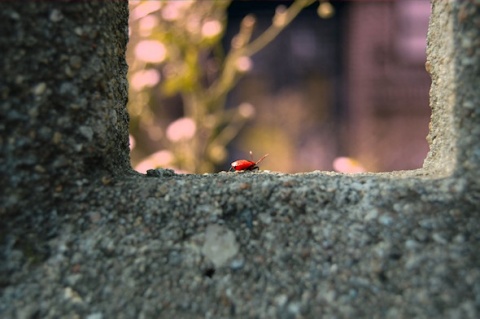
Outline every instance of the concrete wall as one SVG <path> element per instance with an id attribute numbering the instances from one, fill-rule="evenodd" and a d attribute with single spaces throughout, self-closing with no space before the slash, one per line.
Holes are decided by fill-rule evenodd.
<path id="1" fill-rule="evenodd" d="M 0 316 L 7 318 L 57 317 L 116 318 L 396 318 L 478 318 L 480 314 L 480 277 L 478 254 L 480 247 L 479 198 L 480 133 L 479 82 L 480 52 L 480 8 L 473 1 L 434 1 L 429 34 L 428 67 L 432 77 L 431 103 L 432 115 L 429 137 L 431 150 L 422 170 L 377 174 L 346 175 L 324 172 L 301 174 L 284 174 L 268 172 L 223 173 L 200 175 L 177 175 L 168 170 L 151 170 L 147 176 L 112 174 L 107 168 L 79 178 L 76 174 L 63 188 L 50 189 L 46 196 L 18 198 L 10 187 L 2 196 L 10 205 L 3 206 L 0 224 Z M 23 187 L 34 195 L 35 185 L 29 186 L 29 170 L 19 167 L 4 183 L 17 179 L 23 179 Z M 13 15 L 11 7 L 1 13 Z M 127 169 L 120 164 L 119 173 Z"/>

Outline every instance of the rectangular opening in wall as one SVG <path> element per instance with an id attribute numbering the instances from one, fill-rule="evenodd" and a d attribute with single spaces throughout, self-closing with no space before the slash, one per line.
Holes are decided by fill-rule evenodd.
<path id="1" fill-rule="evenodd" d="M 430 112 L 428 101 L 430 79 L 425 69 L 425 48 L 430 6 L 428 0 L 402 1 L 331 1 L 321 9 L 318 1 L 302 10 L 296 18 L 261 50 L 252 56 L 239 56 L 235 65 L 238 77 L 227 94 L 216 101 L 217 105 L 190 100 L 208 95 L 227 65 L 224 59 L 237 39 L 239 32 L 251 23 L 253 28 L 250 41 L 262 35 L 294 1 L 234 1 L 227 7 L 214 7 L 194 2 L 167 1 L 159 5 L 131 2 L 131 38 L 128 54 L 130 69 L 129 79 L 131 84 L 129 108 L 132 120 L 131 134 L 136 143 L 132 151 L 133 166 L 141 170 L 156 167 L 174 168 L 180 171 L 200 173 L 227 170 L 230 162 L 240 158 L 249 159 L 249 150 L 258 158 L 267 153 L 271 154 L 262 164 L 261 169 L 291 173 L 318 170 L 334 170 L 350 173 L 365 171 L 374 172 L 415 169 L 421 167 L 428 151 L 427 135 Z M 333 9 L 329 14 L 319 17 L 320 10 Z"/>

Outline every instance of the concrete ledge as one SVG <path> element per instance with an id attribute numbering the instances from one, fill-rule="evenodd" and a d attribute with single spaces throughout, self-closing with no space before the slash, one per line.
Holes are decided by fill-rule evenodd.
<path id="1" fill-rule="evenodd" d="M 271 173 L 224 173 L 204 175 L 174 175 L 159 177 L 132 176 L 118 179 L 85 181 L 70 193 L 72 197 L 47 214 L 26 215 L 9 223 L 13 229 L 9 231 L 3 251 L 7 259 L 2 264 L 2 294 L 0 309 L 6 317 L 29 317 L 40 313 L 42 317 L 75 316 L 95 318 L 100 317 L 254 318 L 383 317 L 387 318 L 426 317 L 474 318 L 478 316 L 480 272 L 478 266 L 479 232 L 476 198 L 469 198 L 468 181 L 462 178 L 430 178 L 414 172 L 351 176 L 318 172 L 290 175 Z"/>

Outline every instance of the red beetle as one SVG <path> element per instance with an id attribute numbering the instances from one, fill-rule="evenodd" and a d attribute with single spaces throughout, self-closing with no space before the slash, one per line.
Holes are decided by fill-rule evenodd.
<path id="1" fill-rule="evenodd" d="M 250 171 L 260 168 L 256 165 L 259 163 L 266 157 L 269 155 L 265 153 L 265 155 L 255 162 L 253 161 L 245 160 L 243 159 L 232 162 L 230 170 L 240 171 L 244 171 L 246 170 Z M 250 150 L 250 154 L 252 157 L 252 153 Z"/>

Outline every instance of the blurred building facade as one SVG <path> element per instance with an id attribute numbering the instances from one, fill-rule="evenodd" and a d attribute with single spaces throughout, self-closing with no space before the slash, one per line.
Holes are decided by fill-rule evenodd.
<path id="1" fill-rule="evenodd" d="M 374 2 L 352 1 L 348 8 L 345 27 L 347 48 L 345 60 L 346 82 L 348 89 L 348 112 L 344 142 L 349 153 L 365 165 L 368 170 L 386 171 L 417 168 L 421 166 L 428 151 L 426 139 L 430 114 L 428 103 L 428 93 L 430 85 L 430 79 L 425 67 L 426 36 L 430 11 L 430 1 L 416 0 L 403 0 L 392 2 Z"/>
<path id="2" fill-rule="evenodd" d="M 239 103 L 245 99 L 257 108 L 257 119 L 237 142 L 236 148 L 242 150 L 253 148 L 257 154 L 269 152 L 271 159 L 262 165 L 269 169 L 293 172 L 316 170 L 333 170 L 336 157 L 348 157 L 368 171 L 387 171 L 420 168 L 428 151 L 426 139 L 430 114 L 428 99 L 430 79 L 424 67 L 426 38 L 430 5 L 428 0 L 403 0 L 399 1 L 333 1 L 335 15 L 329 19 L 320 19 L 316 13 L 316 7 L 312 6 L 303 12 L 280 37 L 253 58 L 254 67 L 251 72 L 239 85 L 232 95 L 232 103 Z M 261 2 L 254 6 L 251 1 L 239 1 L 230 7 L 229 22 L 233 29 L 227 32 L 227 39 L 236 32 L 239 19 L 248 13 L 254 13 L 258 20 L 258 29 L 264 29 L 268 24 L 277 4 L 287 4 L 283 1 Z"/>

